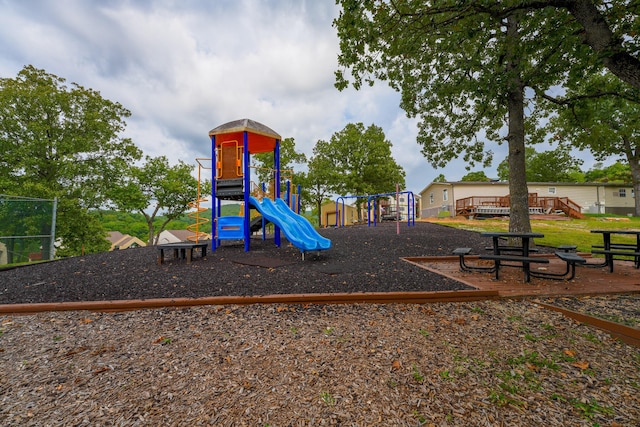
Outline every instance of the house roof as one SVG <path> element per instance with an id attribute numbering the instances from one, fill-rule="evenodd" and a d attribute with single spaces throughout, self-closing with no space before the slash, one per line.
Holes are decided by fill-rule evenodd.
<path id="1" fill-rule="evenodd" d="M 107 234 L 107 240 L 113 245 L 117 244 L 119 242 L 127 236 L 127 235 L 117 231 L 109 231 Z"/>
<path id="2" fill-rule="evenodd" d="M 134 244 L 138 246 L 146 246 L 146 243 L 142 241 L 136 237 L 116 231 L 110 231 L 107 235 L 107 239 L 111 244 L 110 250 L 112 250 L 116 247 L 123 248 L 128 248 Z"/>
<path id="3" fill-rule="evenodd" d="M 177 238 L 182 241 L 187 241 L 189 237 L 190 236 L 194 235 L 194 232 L 187 230 L 163 230 L 166 232 L 171 234 Z"/>

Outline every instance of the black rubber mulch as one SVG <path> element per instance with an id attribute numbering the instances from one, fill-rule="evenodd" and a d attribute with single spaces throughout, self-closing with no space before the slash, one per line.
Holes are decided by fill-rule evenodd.
<path id="1" fill-rule="evenodd" d="M 398 235 L 395 223 L 382 223 L 376 227 L 354 226 L 319 230 L 322 235 L 332 240 L 332 248 L 318 254 L 308 254 L 303 262 L 300 251 L 283 239 L 281 247 L 276 247 L 272 238 L 263 241 L 259 235 L 251 239 L 251 251 L 245 252 L 243 242 L 222 241 L 222 246 L 215 251 L 209 251 L 204 259 L 197 257 L 189 265 L 183 260 L 174 260 L 171 253 L 163 265 L 156 264 L 157 250 L 152 247 L 123 250 L 72 258 L 0 271 L 0 304 L 161 298 L 316 293 L 339 292 L 436 291 L 470 289 L 466 285 L 414 266 L 400 259 L 402 257 L 448 255 L 457 247 L 472 247 L 477 254 L 490 242 L 477 233 L 426 223 L 418 223 L 412 227 L 402 224 Z"/>

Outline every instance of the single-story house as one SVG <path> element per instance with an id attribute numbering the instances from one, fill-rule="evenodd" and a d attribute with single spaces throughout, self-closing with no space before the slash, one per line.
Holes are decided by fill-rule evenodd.
<path id="1" fill-rule="evenodd" d="M 162 244 L 184 242 L 191 240 L 188 238 L 195 236 L 195 232 L 188 230 L 163 230 L 158 237 L 157 244 Z M 204 236 L 200 236 L 199 240 L 207 240 L 211 239 L 211 234 L 207 234 Z"/>
<path id="2" fill-rule="evenodd" d="M 539 198 L 548 197 L 568 198 L 573 202 L 581 207 L 581 213 L 602 213 L 628 215 L 635 213 L 635 204 L 633 186 L 629 184 L 615 183 L 569 183 L 529 182 L 528 187 L 529 194 L 536 194 Z M 487 182 L 464 182 L 432 182 L 420 192 L 421 200 L 420 216 L 424 218 L 446 215 L 456 216 L 456 201 L 474 197 L 503 197 L 509 195 L 509 189 L 508 182 L 503 181 Z"/>
<path id="3" fill-rule="evenodd" d="M 110 231 L 107 235 L 107 239 L 111 244 L 110 251 L 121 249 L 133 248 L 138 247 L 143 247 L 147 244 L 138 238 L 130 235 L 121 233 L 117 231 Z"/>
<path id="4" fill-rule="evenodd" d="M 321 207 L 320 226 L 323 227 L 335 226 L 338 224 L 342 224 L 344 219 L 344 225 L 351 225 L 357 223 L 358 215 L 357 209 L 355 205 L 340 202 L 336 211 L 336 201 L 332 201 L 324 204 Z"/>

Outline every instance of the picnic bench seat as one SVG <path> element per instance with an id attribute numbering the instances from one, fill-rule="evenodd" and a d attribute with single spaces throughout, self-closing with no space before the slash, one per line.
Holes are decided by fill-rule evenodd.
<path id="1" fill-rule="evenodd" d="M 634 257 L 634 262 L 635 268 L 640 268 L 640 252 L 635 252 L 635 245 L 629 246 L 626 250 L 621 247 L 614 247 L 617 246 L 622 246 L 620 245 L 611 245 L 614 249 L 607 250 L 601 249 L 592 249 L 591 252 L 593 254 L 599 254 L 604 255 L 611 258 L 611 262 L 608 262 L 609 267 L 611 272 L 613 272 L 613 256 L 625 256 Z M 606 266 L 607 262 L 603 265 L 596 265 L 599 266 Z"/>
<path id="2" fill-rule="evenodd" d="M 464 262 L 465 255 L 469 255 L 471 252 L 471 248 L 455 248 L 452 253 L 457 256 L 460 260 L 460 271 L 493 271 L 493 267 L 480 267 L 468 265 Z"/>
<path id="3" fill-rule="evenodd" d="M 499 248 L 500 252 L 518 252 L 522 253 L 523 250 L 521 246 L 500 245 Z M 535 253 L 539 251 L 537 248 L 529 248 L 529 252 L 531 253 Z M 484 250 L 493 251 L 495 247 L 490 246 L 486 246 Z"/>
<path id="4" fill-rule="evenodd" d="M 636 244 L 624 243 L 616 243 L 614 244 L 610 244 L 610 249 L 634 250 L 637 248 Z M 603 249 L 606 247 L 603 245 L 592 245 L 592 248 L 596 248 Z"/>
<path id="5" fill-rule="evenodd" d="M 464 257 L 470 254 L 473 248 L 464 247 L 457 248 L 451 253 L 459 257 L 460 270 L 469 272 L 470 271 L 479 271 L 492 272 L 495 267 L 491 267 L 471 266 L 465 263 Z"/>
<path id="6" fill-rule="evenodd" d="M 578 264 L 582 265 L 586 264 L 586 259 L 576 253 L 561 251 L 556 251 L 555 255 L 567 264 L 565 272 L 561 273 L 537 272 L 531 272 L 531 276 L 535 277 L 556 280 L 571 280 L 575 277 L 576 265 Z"/>
<path id="7" fill-rule="evenodd" d="M 158 264 L 164 264 L 165 250 L 173 250 L 174 258 L 177 259 L 186 259 L 187 264 L 192 262 L 194 250 L 200 249 L 201 253 L 201 257 L 206 257 L 207 246 L 211 243 L 205 242 L 201 242 L 197 243 L 193 242 L 179 242 L 177 243 L 170 243 L 157 245 L 156 247 L 158 251 L 158 256 L 157 260 Z"/>
<path id="8" fill-rule="evenodd" d="M 479 258 L 486 260 L 493 260 L 497 281 L 499 278 L 499 273 L 500 267 L 522 267 L 525 274 L 525 282 L 530 282 L 530 273 L 529 264 L 535 263 L 548 264 L 549 260 L 548 258 L 538 257 L 529 257 L 514 255 L 490 254 L 485 255 L 480 255 Z M 517 262 L 523 265 L 503 264 L 501 262 Z"/>

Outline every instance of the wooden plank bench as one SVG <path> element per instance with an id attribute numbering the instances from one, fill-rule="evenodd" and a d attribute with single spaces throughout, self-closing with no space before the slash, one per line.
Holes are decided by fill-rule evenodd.
<path id="1" fill-rule="evenodd" d="M 531 272 L 531 276 L 541 278 L 556 280 L 571 280 L 575 277 L 576 265 L 578 264 L 582 265 L 586 264 L 586 259 L 575 253 L 562 251 L 558 251 L 554 254 L 566 263 L 566 269 L 564 273 L 535 272 Z"/>
<path id="2" fill-rule="evenodd" d="M 500 267 L 519 267 L 523 269 L 524 273 L 524 281 L 529 282 L 531 277 L 530 270 L 530 264 L 534 263 L 549 264 L 549 258 L 537 257 L 528 257 L 513 255 L 492 254 L 490 255 L 480 255 L 478 258 L 488 260 L 493 260 L 497 281 L 499 278 L 499 273 Z M 502 262 L 515 262 L 520 263 L 520 265 L 506 264 L 502 264 Z"/>
<path id="3" fill-rule="evenodd" d="M 201 242 L 197 243 L 193 242 L 179 242 L 177 243 L 170 243 L 158 245 L 156 247 L 158 251 L 158 256 L 157 260 L 158 264 L 164 264 L 165 250 L 173 250 L 174 259 L 186 259 L 187 264 L 192 262 L 194 250 L 200 249 L 202 258 L 206 257 L 207 246 L 211 243 L 205 242 Z"/>

